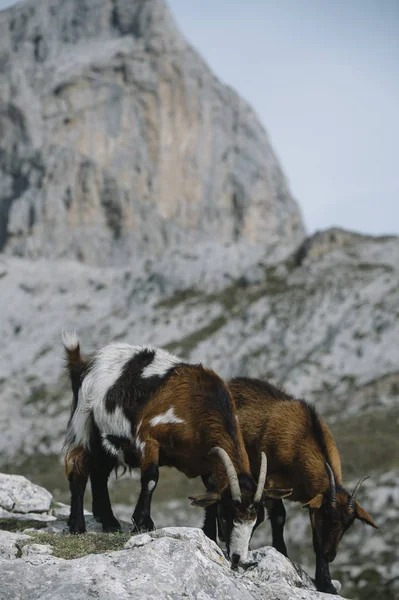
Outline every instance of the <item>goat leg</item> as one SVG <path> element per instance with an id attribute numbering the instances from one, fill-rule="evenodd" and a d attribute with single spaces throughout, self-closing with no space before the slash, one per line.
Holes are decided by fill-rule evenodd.
<path id="1" fill-rule="evenodd" d="M 202 529 L 207 537 L 217 543 L 217 504 L 213 505 L 209 506 L 204 509 L 204 523 Z M 216 489 L 215 483 L 213 481 L 210 476 L 202 476 L 202 480 L 205 486 L 208 491 L 215 491 Z M 220 536 L 220 526 L 219 528 L 219 538 Z"/>
<path id="2" fill-rule="evenodd" d="M 152 496 L 158 482 L 159 474 L 158 461 L 159 463 L 159 444 L 154 441 L 147 441 L 144 450 L 144 454 L 140 462 L 141 476 L 141 490 L 132 518 L 134 532 L 143 532 L 150 531 L 155 529 L 154 523 L 151 517 L 151 504 Z"/>
<path id="3" fill-rule="evenodd" d="M 332 594 L 336 594 L 338 593 L 336 589 L 332 583 L 331 577 L 329 569 L 329 564 L 327 560 L 323 557 L 320 549 L 315 531 L 313 529 L 313 544 L 316 556 L 316 562 L 315 583 L 317 590 L 321 592 Z"/>
<path id="4" fill-rule="evenodd" d="M 90 478 L 92 493 L 92 510 L 94 518 L 101 523 L 104 532 L 114 532 L 121 531 L 121 525 L 115 517 L 112 510 L 108 489 L 108 482 L 109 476 L 115 466 L 116 462 L 115 458 L 104 453 L 97 467 L 93 466 L 90 473 Z"/>
<path id="5" fill-rule="evenodd" d="M 283 534 L 286 517 L 286 511 L 282 500 L 266 500 L 266 506 L 271 524 L 272 532 L 272 541 L 273 547 L 285 556 L 288 556 Z"/>
<path id="6" fill-rule="evenodd" d="M 86 532 L 84 513 L 84 507 L 83 503 L 85 490 L 88 478 L 87 473 L 77 473 L 76 471 L 72 471 L 69 475 L 69 479 L 71 495 L 71 504 L 70 515 L 68 521 L 69 530 L 71 534 L 82 534 Z"/>

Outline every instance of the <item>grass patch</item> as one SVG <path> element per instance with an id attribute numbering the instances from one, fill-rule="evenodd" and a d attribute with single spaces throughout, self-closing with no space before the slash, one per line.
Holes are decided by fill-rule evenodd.
<path id="1" fill-rule="evenodd" d="M 201 342 L 205 340 L 226 324 L 227 320 L 223 315 L 221 315 L 212 320 L 209 324 L 180 340 L 169 343 L 165 347 L 168 351 L 173 352 L 179 351 L 179 355 L 185 358 L 189 356 L 192 350 Z"/>
<path id="2" fill-rule="evenodd" d="M 201 293 L 191 288 L 186 288 L 188 289 L 176 291 L 174 295 L 170 297 L 160 301 L 155 305 L 155 308 L 172 309 L 179 305 L 180 303 L 200 297 Z"/>
<path id="3" fill-rule="evenodd" d="M 3 530 L 11 532 L 21 532 L 28 528 L 41 529 L 47 527 L 47 522 L 33 519 L 7 518 L 0 518 L 0 530 Z"/>
<path id="4" fill-rule="evenodd" d="M 376 470 L 382 472 L 397 468 L 399 464 L 399 438 L 398 434 L 399 406 L 388 409 L 381 409 L 352 417 L 348 417 L 339 422 L 335 422 L 332 428 L 334 437 L 340 452 L 345 478 L 356 477 Z"/>
<path id="5" fill-rule="evenodd" d="M 50 545 L 53 549 L 53 556 L 69 560 L 79 558 L 91 554 L 100 554 L 108 552 L 123 550 L 125 544 L 132 536 L 132 534 L 116 533 L 103 533 L 76 535 L 62 534 L 30 533 L 32 540 L 22 544 L 24 546 L 34 543 Z"/>

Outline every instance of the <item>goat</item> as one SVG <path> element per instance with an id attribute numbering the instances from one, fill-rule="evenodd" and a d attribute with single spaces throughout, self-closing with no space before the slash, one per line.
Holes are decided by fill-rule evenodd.
<path id="1" fill-rule="evenodd" d="M 205 519 L 204 532 L 216 542 L 216 514 L 224 520 L 228 554 L 234 565 L 246 563 L 249 543 L 258 515 L 258 509 L 265 497 L 282 498 L 291 490 L 264 490 L 266 477 L 266 456 L 260 457 L 262 465 L 256 486 L 250 472 L 248 458 L 235 415 L 235 406 L 227 385 L 215 372 L 200 365 L 189 364 L 161 349 L 116 343 L 105 346 L 87 360 L 81 359 L 79 341 L 76 335 L 63 332 L 63 341 L 72 384 L 73 398 L 65 445 L 65 464 L 71 492 L 71 509 L 68 525 L 71 533 L 84 533 L 83 498 L 89 476 L 93 493 L 93 513 L 107 531 L 118 529 L 119 525 L 112 512 L 107 486 L 108 477 L 117 463 L 119 450 L 123 451 L 126 462 L 132 467 L 139 466 L 141 473 L 141 490 L 132 519 L 136 531 L 147 531 L 155 528 L 150 513 L 152 496 L 158 481 L 160 465 L 173 466 L 190 478 L 201 476 L 207 488 L 206 494 L 192 499 L 194 505 L 207 507 L 212 519 Z"/>
<path id="2" fill-rule="evenodd" d="M 378 527 L 370 516 L 360 505 L 356 499 L 360 486 L 366 477 L 360 480 L 351 494 L 342 485 L 341 463 L 339 453 L 330 429 L 318 415 L 313 407 L 303 400 L 298 400 L 267 382 L 246 378 L 234 378 L 228 384 L 236 405 L 238 420 L 250 462 L 252 474 L 259 472 L 259 455 L 266 453 L 269 465 L 267 483 L 269 487 L 293 488 L 289 500 L 300 502 L 309 510 L 316 561 L 315 583 L 318 590 L 331 593 L 337 593 L 330 578 L 329 565 L 335 558 L 341 538 L 357 518 L 373 527 Z M 282 499 L 267 499 L 266 508 L 271 522 L 273 546 L 287 557 L 287 551 L 283 535 L 286 514 Z"/>

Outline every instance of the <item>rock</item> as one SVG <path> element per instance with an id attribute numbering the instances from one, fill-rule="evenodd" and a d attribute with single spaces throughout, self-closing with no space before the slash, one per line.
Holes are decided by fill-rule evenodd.
<path id="1" fill-rule="evenodd" d="M 32 483 L 23 476 L 0 474 L 0 507 L 15 513 L 26 513 L 35 512 L 39 513 L 49 511 L 53 495 L 43 488 Z"/>
<path id="2" fill-rule="evenodd" d="M 43 600 L 82 600 L 92 596 L 102 600 L 117 596 L 119 600 L 162 598 L 176 599 L 181 598 L 211 600 L 238 598 L 245 600 L 313 600 L 331 597 L 316 592 L 311 580 L 285 558 L 272 548 L 259 549 L 251 558 L 256 558 L 259 562 L 258 566 L 245 571 L 234 572 L 218 547 L 206 537 L 201 530 L 185 528 L 169 528 L 133 537 L 128 549 L 104 554 L 91 555 L 69 561 L 53 558 L 47 553 L 48 560 L 43 563 L 47 550 L 42 545 L 24 546 L 22 560 L 4 560 L 0 562 L 0 597 L 4 600 L 11 600 L 18 594 L 19 598 L 39 598 Z M 35 563 L 29 562 L 36 557 Z"/>
<path id="3" fill-rule="evenodd" d="M 46 513 L 27 513 L 13 512 L 2 509 L 0 509 L 0 519 L 12 519 L 33 520 L 43 522 L 48 522 L 56 519 L 56 517 L 50 514 Z"/>
<path id="4" fill-rule="evenodd" d="M 25 557 L 35 555 L 51 555 L 53 552 L 53 547 L 47 544 L 28 544 L 22 548 L 22 557 Z"/>
<path id="5" fill-rule="evenodd" d="M 24 541 L 29 541 L 29 536 L 23 534 L 0 530 L 0 561 L 5 560 L 11 560 L 20 557 L 22 553 L 20 544 Z"/>
<path id="6" fill-rule="evenodd" d="M 0 12 L 0 53 L 2 68 L 0 75 L 1 173 L 0 206 L 0 250 L 19 256 L 65 256 L 94 264 L 127 264 L 139 255 L 159 255 L 166 247 L 186 247 L 194 241 L 217 238 L 220 243 L 242 241 L 270 248 L 278 244 L 288 252 L 305 237 L 301 215 L 267 136 L 254 111 L 230 88 L 220 82 L 178 31 L 163 0 L 112 0 L 38 0 L 27 0 Z"/>

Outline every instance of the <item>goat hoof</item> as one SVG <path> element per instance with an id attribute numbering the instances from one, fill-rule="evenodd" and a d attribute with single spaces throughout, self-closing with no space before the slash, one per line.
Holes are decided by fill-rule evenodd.
<path id="1" fill-rule="evenodd" d="M 86 533 L 86 529 L 85 526 L 69 526 L 69 530 L 70 534 L 75 535 L 85 534 Z"/>
<path id="2" fill-rule="evenodd" d="M 320 584 L 319 586 L 316 582 L 316 587 L 319 592 L 327 593 L 330 594 L 334 595 L 338 595 L 338 593 L 336 589 L 332 583 L 324 584 Z"/>
<path id="3" fill-rule="evenodd" d="M 117 523 L 113 524 L 114 523 L 106 524 L 103 523 L 102 528 L 104 533 L 110 533 L 121 532 L 122 530 L 120 525 L 118 521 Z"/>
<path id="4" fill-rule="evenodd" d="M 149 532 L 155 530 L 155 526 L 153 521 L 150 517 L 146 517 L 138 520 L 132 519 L 133 522 L 133 526 L 132 533 L 142 533 Z"/>

